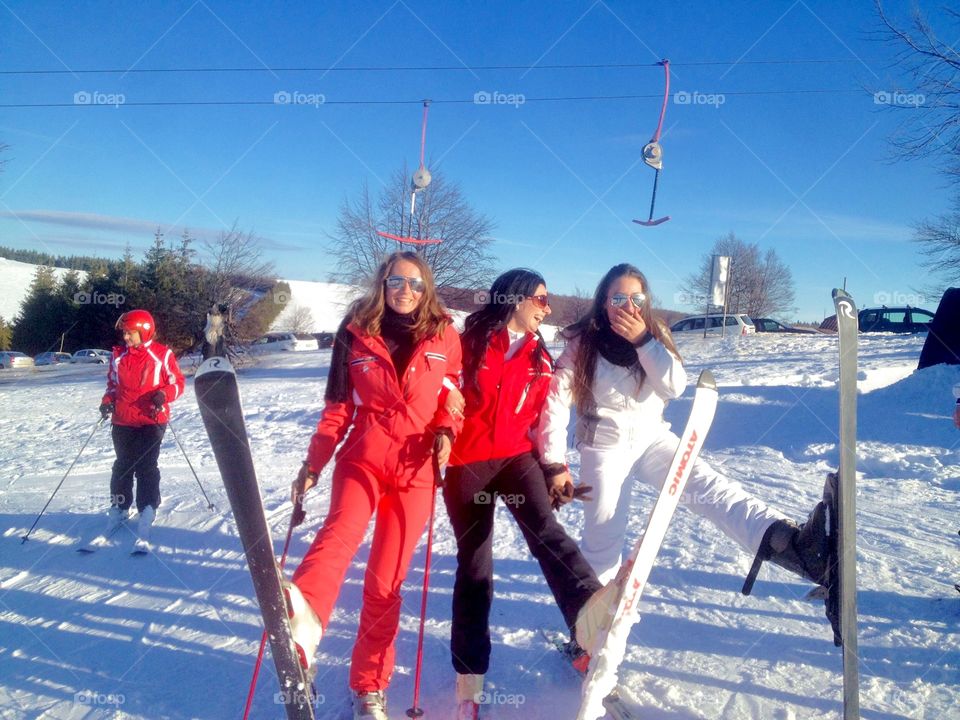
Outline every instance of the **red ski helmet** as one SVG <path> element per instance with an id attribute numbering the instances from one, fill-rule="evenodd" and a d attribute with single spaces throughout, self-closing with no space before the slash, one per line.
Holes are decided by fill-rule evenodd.
<path id="1" fill-rule="evenodd" d="M 141 309 L 137 309 L 127 312 L 121 315 L 116 324 L 116 329 L 120 331 L 135 331 L 139 332 L 141 341 L 146 342 L 152 339 L 154 336 L 156 328 L 155 322 L 152 316 L 148 311 Z"/>

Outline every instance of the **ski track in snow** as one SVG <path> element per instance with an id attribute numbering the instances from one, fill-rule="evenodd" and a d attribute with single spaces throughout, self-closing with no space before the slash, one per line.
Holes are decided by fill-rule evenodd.
<path id="1" fill-rule="evenodd" d="M 260 618 L 233 522 L 191 388 L 173 407 L 175 430 L 216 509 L 210 512 L 170 431 L 161 454 L 163 501 L 152 537 L 155 553 L 131 559 L 136 516 L 94 555 L 80 556 L 74 545 L 103 526 L 113 454 L 108 427 L 98 430 L 26 545 L 19 542 L 94 426 L 104 383 L 103 367 L 69 366 L 44 370 L 0 372 L 0 456 L 4 461 L 0 489 L 0 718 L 240 718 L 261 632 Z M 876 719 L 957 717 L 960 600 L 951 585 L 960 580 L 955 494 L 960 490 L 960 435 L 949 420 L 958 368 L 941 366 L 913 373 L 923 336 L 862 335 L 860 352 L 858 538 L 862 717 Z M 841 660 L 820 602 L 803 599 L 809 586 L 766 564 L 750 598 L 738 592 L 752 558 L 685 507 L 678 511 L 650 580 L 621 673 L 622 695 L 640 717 L 664 719 L 840 717 Z M 820 495 L 824 475 L 837 460 L 837 343 L 830 335 L 761 335 L 721 339 L 679 338 L 691 383 L 701 368 L 712 368 L 720 386 L 720 406 L 703 454 L 707 460 L 792 518 L 803 519 Z M 506 508 L 499 507 L 496 539 L 496 596 L 490 620 L 493 648 L 485 719 L 563 720 L 576 716 L 580 683 L 537 628 L 562 629 L 561 615 Z M 246 420 L 277 553 L 281 550 L 289 514 L 288 493 L 321 407 L 331 351 L 267 357 L 239 373 Z M 454 678 L 448 648 L 456 544 L 441 501 L 438 507 L 420 702 L 429 718 L 452 715 Z M 339 720 L 350 714 L 346 680 L 361 598 L 366 542 L 349 571 L 320 652 L 318 719 Z M 388 694 L 392 718 L 404 718 L 412 693 L 424 551 L 422 540 L 407 579 L 394 678 Z M 308 521 L 295 532 L 287 572 L 298 564 L 326 511 L 331 465 L 307 501 Z M 264 660 L 252 717 L 283 718 L 271 661 Z M 636 486 L 630 541 L 637 539 L 654 498 L 652 488 Z M 683 425 L 693 387 L 667 409 L 668 421 Z M 576 503 L 564 509 L 561 520 L 577 538 L 581 512 Z M 571 469 L 578 471 L 578 454 L 570 450 Z"/>

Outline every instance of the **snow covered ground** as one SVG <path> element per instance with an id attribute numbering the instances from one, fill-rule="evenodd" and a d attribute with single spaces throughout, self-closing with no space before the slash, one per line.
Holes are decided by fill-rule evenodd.
<path id="1" fill-rule="evenodd" d="M 174 428 L 216 509 L 209 511 L 183 455 L 168 432 L 161 457 L 163 502 L 155 531 L 156 554 L 132 558 L 130 532 L 90 557 L 75 553 L 75 544 L 103 524 L 113 452 L 107 429 L 98 430 L 27 543 L 20 541 L 96 423 L 105 370 L 91 365 L 0 373 L 0 525 L 0 718 L 25 718 L 240 718 L 261 632 L 260 619 L 235 529 L 191 389 L 174 407 Z M 859 586 L 862 716 L 875 719 L 958 717 L 960 702 L 959 597 L 951 585 L 960 580 L 956 491 L 960 490 L 960 435 L 949 419 L 960 369 L 942 366 L 914 372 L 923 336 L 861 335 L 858 472 Z M 652 575 L 621 673 L 624 697 L 643 719 L 840 717 L 841 661 L 820 603 L 803 600 L 808 586 L 766 565 L 751 597 L 738 593 L 751 558 L 687 508 L 680 508 Z M 691 376 L 711 367 L 721 387 L 720 409 L 704 450 L 710 462 L 792 517 L 803 518 L 819 497 L 824 474 L 837 463 L 837 337 L 826 335 L 756 335 L 723 339 L 682 338 L 679 345 Z M 497 521 L 496 598 L 492 615 L 493 651 L 487 719 L 564 720 L 575 717 L 579 683 L 537 628 L 562 629 L 562 619 L 510 516 L 501 508 Z M 278 555 L 289 515 L 288 491 L 320 410 L 331 351 L 268 356 L 240 373 L 246 418 Z M 454 675 L 447 650 L 456 542 L 440 502 L 430 588 L 421 703 L 429 719 L 452 717 Z M 352 565 L 321 649 L 319 718 L 347 717 L 348 659 L 358 620 L 365 547 Z M 411 701 L 423 562 L 422 544 L 408 578 L 395 675 L 388 694 L 392 718 L 402 718 Z M 308 522 L 295 532 L 289 565 L 298 564 L 328 505 L 330 468 L 307 500 Z M 273 702 L 277 684 L 269 658 L 263 666 L 252 718 L 282 718 L 284 710 Z M 654 494 L 638 486 L 631 539 L 640 533 Z M 670 421 L 682 425 L 692 394 L 691 390 L 667 409 Z M 581 511 L 574 505 L 563 510 L 563 522 L 577 536 Z"/>

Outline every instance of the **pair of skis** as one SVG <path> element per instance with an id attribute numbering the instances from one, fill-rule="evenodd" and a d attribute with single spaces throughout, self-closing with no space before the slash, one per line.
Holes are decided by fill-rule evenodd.
<path id="1" fill-rule="evenodd" d="M 708 370 L 700 374 L 691 412 L 666 478 L 643 535 L 622 567 L 616 580 L 620 588 L 620 594 L 609 621 L 601 631 L 599 648 L 591 659 L 584 682 L 578 720 L 595 720 L 607 714 L 617 717 L 617 709 L 604 704 L 617 685 L 617 673 L 625 652 L 630 630 L 638 618 L 637 606 L 684 487 L 712 422 L 718 398 L 714 378 Z M 835 526 L 830 530 L 834 561 L 830 569 L 830 581 L 825 600 L 827 613 L 834 628 L 834 643 L 843 648 L 843 720 L 857 720 L 859 716 L 859 686 L 857 646 L 855 489 L 856 438 L 856 402 L 858 319 L 856 304 L 844 290 L 834 289 L 833 296 L 837 314 L 840 352 L 840 425 L 839 429 L 840 461 L 834 507 Z"/>
<path id="2" fill-rule="evenodd" d="M 92 554 L 101 549 L 109 546 L 116 533 L 126 526 L 126 521 L 121 521 L 83 542 L 76 548 L 77 552 L 83 554 Z M 137 536 L 130 550 L 130 556 L 141 556 L 149 554 L 153 549 L 150 539 L 151 527 L 147 527 L 142 529 L 138 528 Z"/>

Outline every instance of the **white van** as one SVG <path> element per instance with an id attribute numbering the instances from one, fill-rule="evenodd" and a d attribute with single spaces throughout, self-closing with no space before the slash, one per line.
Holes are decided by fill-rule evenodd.
<path id="1" fill-rule="evenodd" d="M 729 314 L 725 316 L 721 314 L 689 316 L 673 324 L 670 329 L 672 333 L 691 332 L 699 332 L 703 334 L 705 327 L 708 334 L 719 334 L 725 325 L 725 334 L 734 334 L 738 335 L 757 332 L 753 322 L 746 314 Z"/>
<path id="2" fill-rule="evenodd" d="M 256 340 L 248 347 L 251 353 L 258 354 L 282 351 L 309 351 L 318 349 L 318 341 L 312 334 L 306 333 L 280 332 L 270 332 Z"/>

